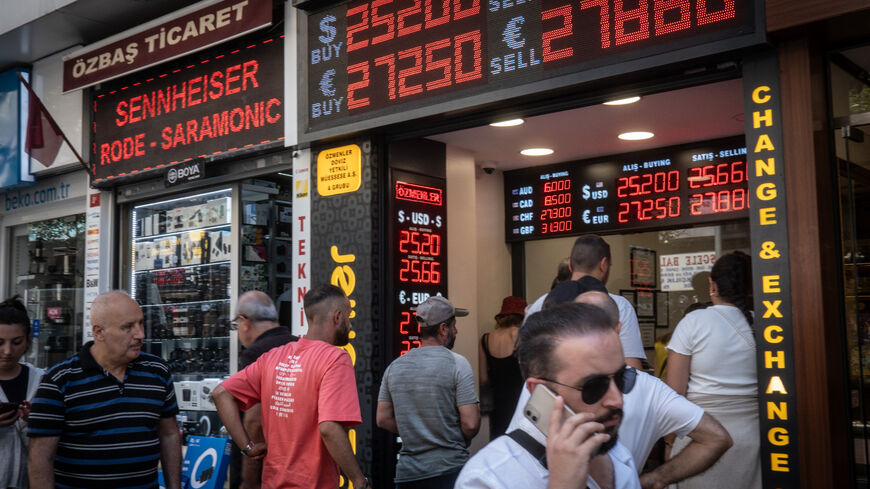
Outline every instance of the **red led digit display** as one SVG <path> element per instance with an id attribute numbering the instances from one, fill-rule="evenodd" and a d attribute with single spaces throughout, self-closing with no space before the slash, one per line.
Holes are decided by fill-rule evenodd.
<path id="1" fill-rule="evenodd" d="M 752 0 L 543 0 L 539 2 L 503 0 L 351 0 L 308 15 L 307 60 L 308 132 L 349 124 L 364 126 L 376 124 L 370 119 L 389 113 L 393 119 L 408 117 L 396 107 L 406 103 L 415 109 L 445 102 L 444 93 L 460 92 L 452 98 L 479 97 L 498 89 L 518 87 L 545 79 L 553 79 L 552 70 L 558 70 L 559 76 L 655 55 L 674 62 L 686 59 L 679 51 L 691 48 L 697 57 L 761 41 L 762 33 L 756 33 L 759 11 Z M 573 82 L 566 79 L 553 82 L 564 87 Z"/>
<path id="2" fill-rule="evenodd" d="M 745 217 L 748 209 L 746 151 L 742 138 L 736 137 L 703 144 L 686 145 L 614 156 L 605 159 L 566 163 L 505 173 L 506 236 L 509 241 L 553 236 L 682 225 Z"/>
<path id="3" fill-rule="evenodd" d="M 397 321 L 392 331 L 394 355 L 399 356 L 421 346 L 419 325 L 414 318 L 415 312 L 411 309 L 435 294 L 446 295 L 446 216 L 444 204 L 444 180 L 393 170 L 393 191 L 391 203 L 391 213 L 394 217 L 391 223 L 392 276 L 393 314 Z M 398 25 L 397 35 L 412 21 L 419 21 L 424 28 L 427 17 L 423 16 L 429 7 L 422 4 L 416 17 L 408 13 Z M 431 21 L 436 22 L 438 17 L 433 13 Z"/>

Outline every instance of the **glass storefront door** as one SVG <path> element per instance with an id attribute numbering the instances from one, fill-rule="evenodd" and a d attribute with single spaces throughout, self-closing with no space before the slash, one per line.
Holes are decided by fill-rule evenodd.
<path id="1" fill-rule="evenodd" d="M 865 212 L 870 204 L 870 79 L 866 71 L 870 66 L 870 48 L 860 48 L 831 54 L 831 93 L 834 121 L 835 161 L 838 179 L 840 216 L 844 314 L 847 364 L 854 457 L 853 461 L 856 487 L 866 488 L 870 479 L 870 221 Z"/>

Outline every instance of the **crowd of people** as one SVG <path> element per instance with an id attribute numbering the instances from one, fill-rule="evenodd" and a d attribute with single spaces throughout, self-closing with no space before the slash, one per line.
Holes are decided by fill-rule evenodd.
<path id="1" fill-rule="evenodd" d="M 646 356 L 632 304 L 606 288 L 612 263 L 609 244 L 597 235 L 579 237 L 548 292 L 529 305 L 520 297 L 506 297 L 495 317 L 495 328 L 479 341 L 478 384 L 468 359 L 452 351 L 458 332 L 457 319 L 469 314 L 444 297 L 434 295 L 415 307 L 421 346 L 392 361 L 384 371 L 377 400 L 376 425 L 402 439 L 393 481 L 379 481 L 377 486 L 401 489 L 542 488 L 761 488 L 750 258 L 739 251 L 718 258 L 709 276 L 711 305 L 693 307 L 677 325 L 666 344 L 667 358 L 656 365 L 664 380 L 641 369 Z M 179 411 L 170 369 L 162 358 L 142 351 L 146 333 L 141 307 L 122 290 L 99 294 L 91 308 L 92 339 L 76 355 L 43 371 L 21 361 L 31 344 L 30 320 L 24 304 L 16 297 L 0 303 L 0 488 L 156 488 L 159 462 L 167 489 L 181 489 L 181 438 L 175 418 Z M 239 370 L 214 389 L 211 397 L 235 447 L 231 488 L 337 488 L 341 476 L 356 488 L 372 487 L 372 480 L 358 462 L 345 430 L 362 422 L 354 369 L 349 355 L 339 347 L 349 343 L 351 303 L 339 287 L 325 284 L 311 288 L 302 300 L 309 330 L 299 339 L 279 324 L 274 302 L 263 292 L 247 292 L 238 299 L 232 324 L 244 348 L 239 359 Z M 482 413 L 488 416 L 490 442 L 472 456 L 468 448 L 480 429 Z M 657 443 L 666 449 L 656 464 L 646 464 Z"/>

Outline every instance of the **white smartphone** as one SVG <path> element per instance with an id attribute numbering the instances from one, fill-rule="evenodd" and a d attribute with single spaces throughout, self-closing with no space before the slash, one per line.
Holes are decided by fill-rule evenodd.
<path id="1" fill-rule="evenodd" d="M 547 435 L 549 428 L 550 421 L 557 395 L 544 384 L 537 384 L 532 393 L 531 397 L 524 408 L 524 415 L 528 419 L 543 433 Z M 568 417 L 576 414 L 566 405 L 564 405 L 563 421 Z"/>

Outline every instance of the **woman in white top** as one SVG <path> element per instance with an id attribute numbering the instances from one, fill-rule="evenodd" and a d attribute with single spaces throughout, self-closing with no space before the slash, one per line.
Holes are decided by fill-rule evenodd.
<path id="1" fill-rule="evenodd" d="M 721 256 L 713 266 L 710 278 L 710 293 L 713 306 L 687 314 L 677 326 L 668 345 L 668 361 L 667 383 L 677 392 L 684 395 L 718 420 L 728 431 L 734 444 L 712 467 L 705 472 L 676 484 L 679 489 L 696 488 L 712 489 L 723 488 L 761 488 L 761 470 L 759 452 L 759 426 L 757 397 L 756 348 L 752 326 L 752 282 L 750 257 L 741 251 Z M 685 438 L 674 441 L 672 455 L 678 453 L 690 440 Z"/>

